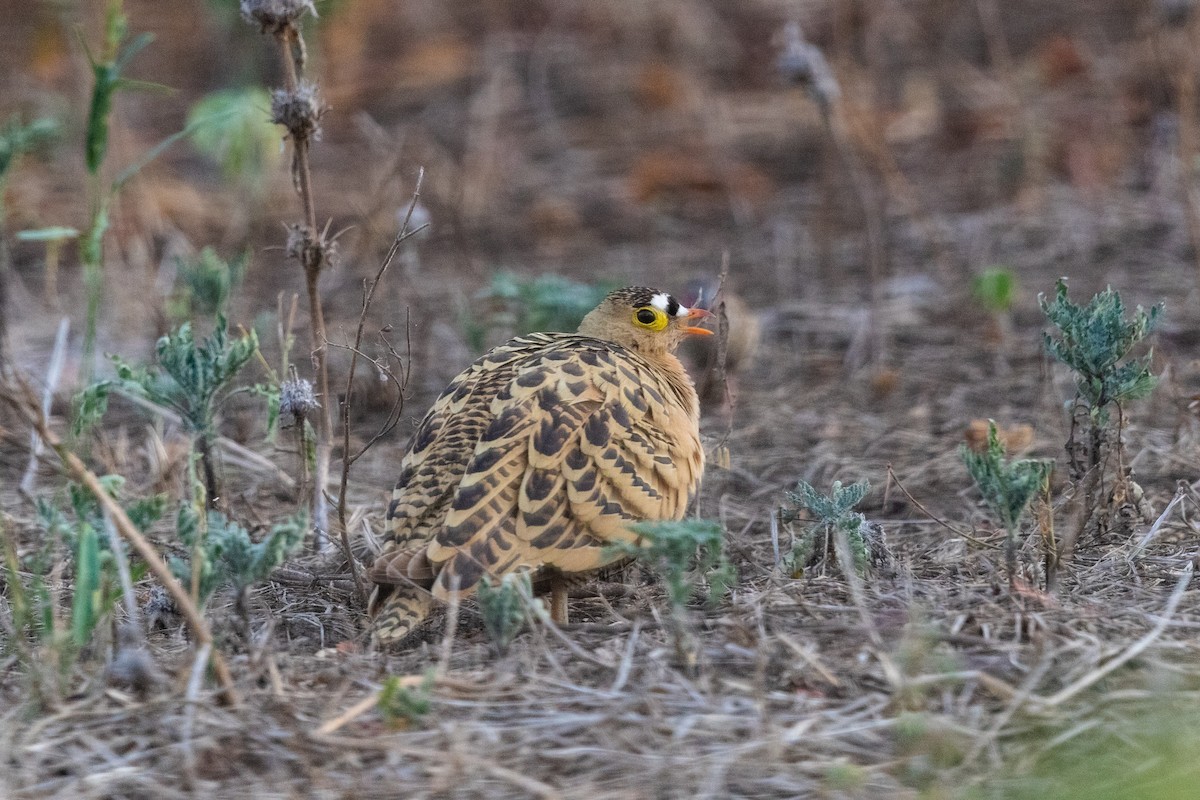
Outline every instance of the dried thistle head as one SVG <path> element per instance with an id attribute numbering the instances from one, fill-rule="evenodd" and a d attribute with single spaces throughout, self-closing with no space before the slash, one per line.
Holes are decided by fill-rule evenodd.
<path id="1" fill-rule="evenodd" d="M 293 141 L 320 140 L 320 120 L 327 108 L 322 102 L 316 85 L 308 81 L 301 81 L 294 90 L 278 89 L 273 91 L 271 105 L 272 121 L 286 128 Z"/>
<path id="2" fill-rule="evenodd" d="M 287 257 L 300 263 L 306 270 L 313 269 L 319 271 L 327 266 L 336 266 L 338 259 L 338 247 L 336 241 L 324 233 L 318 235 L 305 224 L 289 224 L 285 226 L 288 232 L 286 247 Z"/>
<path id="3" fill-rule="evenodd" d="M 316 399 L 313 385 L 310 381 L 300 378 L 293 378 L 283 382 L 280 387 L 279 411 L 281 418 L 294 420 L 295 424 L 301 424 L 320 405 Z"/>
<path id="4" fill-rule="evenodd" d="M 259 25 L 261 32 L 277 35 L 292 26 L 306 13 L 310 14 L 314 17 L 318 16 L 313 0 L 241 0 L 240 8 L 243 18 L 252 23 Z"/>
<path id="5" fill-rule="evenodd" d="M 782 33 L 782 50 L 777 61 L 777 66 L 781 74 L 787 79 L 806 88 L 813 100 L 824 109 L 830 108 L 840 96 L 840 87 L 822 51 L 816 46 L 806 41 L 798 23 L 793 22 L 786 25 Z"/>

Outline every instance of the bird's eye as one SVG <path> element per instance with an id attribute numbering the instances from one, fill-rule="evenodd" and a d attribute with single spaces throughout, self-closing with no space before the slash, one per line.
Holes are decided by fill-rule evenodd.
<path id="1" fill-rule="evenodd" d="M 653 330 L 659 331 L 665 328 L 669 320 L 665 312 L 653 307 L 648 306 L 637 309 L 634 314 L 634 321 L 636 325 Z"/>

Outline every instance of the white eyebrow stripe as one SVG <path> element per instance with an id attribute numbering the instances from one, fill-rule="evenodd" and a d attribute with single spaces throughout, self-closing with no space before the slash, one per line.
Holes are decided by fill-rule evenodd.
<path id="1" fill-rule="evenodd" d="M 651 305 L 661 310 L 666 311 L 669 305 L 669 295 L 664 293 L 654 294 L 651 300 Z"/>

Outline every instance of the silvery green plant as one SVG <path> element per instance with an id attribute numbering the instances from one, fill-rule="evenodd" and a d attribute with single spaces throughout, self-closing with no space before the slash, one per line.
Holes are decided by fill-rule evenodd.
<path id="1" fill-rule="evenodd" d="M 484 626 L 498 654 L 503 655 L 521 630 L 526 620 L 526 610 L 532 597 L 531 581 L 528 573 L 523 571 L 505 574 L 498 582 L 485 575 L 478 588 L 478 601 Z"/>
<path id="2" fill-rule="evenodd" d="M 186 502 L 180 508 L 177 520 L 177 533 L 181 541 L 190 551 L 189 559 L 171 558 L 168 564 L 184 586 L 192 590 L 197 601 L 202 604 L 219 588 L 230 586 L 235 590 L 238 609 L 245 613 L 245 596 L 248 589 L 265 578 L 298 550 L 303 543 L 308 524 L 301 514 L 275 525 L 267 535 L 256 543 L 244 526 L 220 512 L 210 511 L 206 514 Z"/>
<path id="3" fill-rule="evenodd" d="M 630 526 L 639 539 L 631 543 L 620 543 L 615 546 L 617 551 L 637 558 L 640 563 L 647 564 L 662 576 L 666 586 L 668 598 L 675 610 L 683 610 L 697 590 L 707 585 L 708 603 L 714 603 L 723 597 L 737 576 L 725 553 L 723 527 L 717 521 L 698 519 L 674 521 L 641 522 Z"/>
<path id="4" fill-rule="evenodd" d="M 215 502 L 220 495 L 215 458 L 215 448 L 217 437 L 217 414 L 222 404 L 235 394 L 249 389 L 233 387 L 234 377 L 254 355 L 258 347 L 257 335 L 252 330 L 239 337 L 230 337 L 225 317 L 218 314 L 212 334 L 197 342 L 191 322 L 185 322 L 174 331 L 160 338 L 156 344 L 156 366 L 136 369 L 118 357 L 113 357 L 117 378 L 96 383 L 83 390 L 78 400 L 75 429 L 76 435 L 99 420 L 106 412 L 110 392 L 115 389 L 176 411 L 191 434 L 203 468 L 208 502 Z"/>
<path id="5" fill-rule="evenodd" d="M 707 585 L 707 602 L 712 605 L 725 595 L 736 579 L 736 573 L 725 552 L 723 527 L 719 522 L 701 519 L 686 519 L 675 521 L 640 522 L 629 526 L 638 538 L 633 542 L 619 543 L 612 548 L 617 552 L 634 557 L 658 573 L 664 581 L 672 612 L 667 623 L 671 636 L 677 666 L 690 674 L 697 670 L 700 654 L 700 643 L 692 631 L 686 606 L 699 589 Z"/>
<path id="6" fill-rule="evenodd" d="M 783 559 L 783 566 L 787 574 L 798 578 L 809 565 L 824 561 L 833 549 L 832 537 L 838 529 L 845 533 L 853 564 L 849 566 L 861 575 L 865 573 L 871 561 L 871 539 L 873 534 L 866 516 L 853 510 L 869 491 L 869 482 L 863 481 L 844 486 L 836 480 L 827 496 L 805 481 L 799 480 L 794 491 L 787 492 L 788 506 L 780 508 L 780 519 L 784 524 L 798 521 L 802 512 L 806 511 L 816 519 L 793 539 L 791 552 Z"/>
<path id="7" fill-rule="evenodd" d="M 960 455 L 989 509 L 999 520 L 1006 532 L 1005 549 L 1005 563 L 1010 585 L 1015 583 L 1017 576 L 1017 547 L 1021 518 L 1033 497 L 1045 486 L 1053 467 L 1053 462 L 1045 460 L 1011 459 L 1006 458 L 994 421 L 990 421 L 986 448 L 978 452 L 964 445 L 960 447 Z"/>
<path id="8" fill-rule="evenodd" d="M 1154 329 L 1163 313 L 1161 303 L 1146 311 L 1139 305 L 1128 317 L 1119 293 L 1109 288 L 1095 295 L 1085 307 L 1069 301 L 1065 280 L 1058 280 L 1054 298 L 1038 297 L 1042 310 L 1057 329 L 1056 335 L 1045 334 L 1045 345 L 1049 354 L 1072 369 L 1076 378 L 1076 395 L 1072 405 L 1070 433 L 1066 445 L 1071 480 L 1082 483 L 1081 496 L 1088 514 L 1085 529 L 1094 533 L 1122 517 L 1128 498 L 1140 496 L 1141 490 L 1133 483 L 1124 456 L 1123 435 L 1126 404 L 1150 394 L 1158 379 L 1150 372 L 1151 354 L 1132 358 L 1131 353 Z M 1138 507 L 1135 515 L 1144 516 L 1145 510 Z"/>
<path id="9" fill-rule="evenodd" d="M 1149 369 L 1151 357 L 1129 358 L 1130 352 L 1154 329 L 1161 315 L 1162 305 L 1156 305 L 1147 312 L 1139 305 L 1127 320 L 1121 296 L 1110 287 L 1094 296 L 1086 307 L 1069 301 L 1066 281 L 1059 279 L 1053 300 L 1039 295 L 1040 306 L 1050 322 L 1058 328 L 1058 335 L 1044 334 L 1045 346 L 1050 354 L 1076 372 L 1077 399 L 1087 410 L 1095 424 L 1104 425 L 1108 423 L 1112 409 L 1128 401 L 1146 397 L 1157 384 Z"/>
<path id="10" fill-rule="evenodd" d="M 4 573 L 12 636 L 1 642 L 4 650 L 13 652 L 27 668 L 33 693 L 41 702 L 57 702 L 67 690 L 71 673 L 122 596 L 117 559 L 122 557 L 113 551 L 110 537 L 105 535 L 103 514 L 91 493 L 71 483 L 65 508 L 42 497 L 35 500 L 37 525 L 43 530 L 42 547 L 20 558 L 14 542 L 0 526 L 0 537 L 4 545 Z M 110 474 L 99 479 L 107 492 L 120 502 L 135 525 L 144 530 L 163 514 L 166 496 L 129 500 L 122 498 L 123 478 Z M 70 613 L 64 617 L 59 610 L 51 567 L 63 549 L 70 554 Z M 139 580 L 147 568 L 137 561 L 130 568 L 131 581 Z"/>

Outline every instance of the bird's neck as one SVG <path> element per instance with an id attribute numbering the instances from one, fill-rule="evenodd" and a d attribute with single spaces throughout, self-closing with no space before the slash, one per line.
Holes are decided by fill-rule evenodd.
<path id="1" fill-rule="evenodd" d="M 639 354 L 658 369 L 693 419 L 699 419 L 699 399 L 693 382 L 683 365 L 674 353 L 666 351 L 651 352 L 639 352 Z"/>

